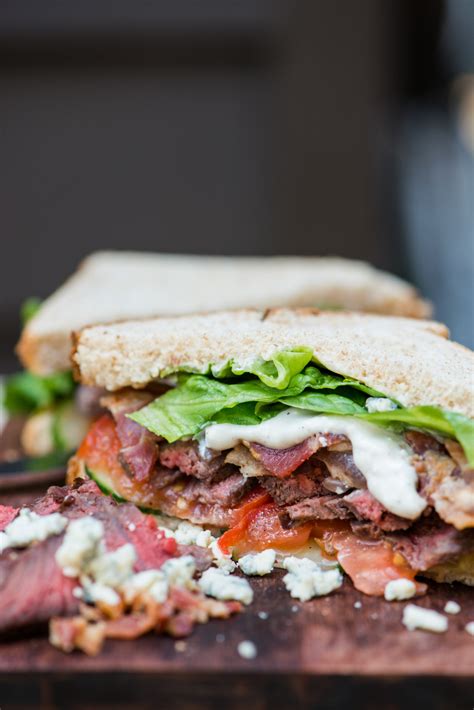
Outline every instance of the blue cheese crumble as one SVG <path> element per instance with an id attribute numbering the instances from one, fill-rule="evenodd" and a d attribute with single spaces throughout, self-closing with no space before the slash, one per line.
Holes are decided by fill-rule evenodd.
<path id="1" fill-rule="evenodd" d="M 290 556 L 282 560 L 282 565 L 288 572 L 283 579 L 284 584 L 292 597 L 304 601 L 328 594 L 342 585 L 343 581 L 342 575 L 338 568 L 327 569 L 309 559 Z"/>
<path id="2" fill-rule="evenodd" d="M 54 535 L 58 535 L 62 533 L 68 524 L 68 519 L 57 512 L 47 515 L 39 515 L 27 508 L 23 508 L 15 519 L 7 525 L 3 533 L 0 533 L 0 552 L 10 547 L 15 548 L 20 548 L 27 547 L 37 542 L 41 542 Z"/>
<path id="3" fill-rule="evenodd" d="M 205 595 L 213 597 L 220 600 L 232 600 L 239 601 L 247 605 L 253 601 L 253 591 L 247 580 L 226 573 L 220 569 L 210 568 L 202 574 L 197 586 Z"/>
<path id="4" fill-rule="evenodd" d="M 420 607 L 414 604 L 409 604 L 404 608 L 402 621 L 408 630 L 412 630 L 419 629 L 436 633 L 444 633 L 448 627 L 448 621 L 446 617 L 436 611 Z"/>
<path id="5" fill-rule="evenodd" d="M 269 574 L 273 569 L 276 559 L 276 552 L 270 548 L 259 553 L 251 553 L 239 558 L 238 565 L 244 574 L 251 576 L 263 576 Z"/>

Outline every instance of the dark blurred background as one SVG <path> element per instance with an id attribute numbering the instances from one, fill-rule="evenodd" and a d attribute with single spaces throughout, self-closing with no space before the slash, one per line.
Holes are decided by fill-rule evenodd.
<path id="1" fill-rule="evenodd" d="M 90 250 L 106 248 L 225 254 L 334 254 L 365 259 L 414 281 L 435 303 L 437 317 L 448 322 L 456 339 L 474 346 L 474 2 L 470 0 L 347 0 L 343 2 L 283 0 L 196 1 L 96 0 L 2 0 L 0 7 L 0 210 L 3 259 L 0 286 L 0 372 L 16 368 L 12 348 L 18 334 L 18 307 L 26 295 L 47 296 Z"/>

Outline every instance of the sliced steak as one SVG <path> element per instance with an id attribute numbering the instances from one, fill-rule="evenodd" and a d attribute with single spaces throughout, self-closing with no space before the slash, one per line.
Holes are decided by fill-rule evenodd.
<path id="1" fill-rule="evenodd" d="M 144 514 L 132 504 L 128 503 L 119 504 L 108 496 L 103 495 L 93 481 L 87 481 L 77 488 L 67 486 L 50 488 L 46 495 L 33 503 L 29 508 L 39 514 L 47 514 L 53 512 L 59 512 L 70 519 L 82 518 L 86 515 L 92 515 L 103 523 L 107 549 L 113 550 L 127 543 L 133 544 L 137 554 L 136 571 L 159 567 L 168 559 L 178 554 L 178 546 L 173 539 L 164 537 L 163 533 L 158 529 L 155 517 Z"/>
<path id="2" fill-rule="evenodd" d="M 259 478 L 259 482 L 268 492 L 276 503 L 280 505 L 291 505 L 306 498 L 311 498 L 318 495 L 323 495 L 327 494 L 323 482 L 323 475 L 324 471 L 323 467 L 306 462 L 291 476 L 285 479 L 281 479 L 275 476 L 266 476 Z"/>
<path id="3" fill-rule="evenodd" d="M 154 399 L 153 395 L 147 392 L 127 391 L 118 395 L 109 395 L 101 399 L 101 404 L 111 412 L 116 422 L 116 431 L 122 446 L 118 456 L 120 462 L 127 473 L 138 481 L 147 481 L 158 459 L 159 452 L 158 438 L 147 429 L 127 417 L 127 415 L 140 409 L 150 403 Z"/>
<path id="4" fill-rule="evenodd" d="M 212 504 L 217 504 L 224 507 L 231 507 L 238 503 L 244 495 L 253 486 L 253 482 L 246 479 L 239 473 L 235 473 L 222 480 L 211 484 L 199 481 L 192 481 L 187 484 L 181 492 L 181 496 L 188 501 Z"/>
<path id="5" fill-rule="evenodd" d="M 366 481 L 364 476 L 355 464 L 353 457 L 352 452 L 348 452 L 328 451 L 324 450 L 317 453 L 317 458 L 325 464 L 332 478 L 339 480 L 353 488 L 366 488 Z"/>
<path id="6" fill-rule="evenodd" d="M 384 532 L 378 525 L 374 523 L 369 521 L 359 520 L 351 520 L 350 525 L 353 532 L 359 537 L 363 539 L 380 540 L 384 536 Z"/>
<path id="7" fill-rule="evenodd" d="M 474 530 L 459 531 L 443 522 L 437 516 L 433 515 L 428 518 L 417 521 L 407 533 L 394 533 L 385 537 L 393 544 L 394 549 L 402 554 L 413 568 L 424 571 L 445 561 L 454 559 L 465 553 L 474 551 Z"/>
<path id="8" fill-rule="evenodd" d="M 148 480 L 153 470 L 158 458 L 158 447 L 154 435 L 133 421 L 124 419 L 123 422 L 117 425 L 117 433 L 121 439 L 126 438 L 130 443 L 122 448 L 118 456 L 120 463 L 128 474 L 139 482 Z M 128 431 L 124 437 L 124 430 Z"/>
<path id="9" fill-rule="evenodd" d="M 182 441 L 167 445 L 161 447 L 159 458 L 162 466 L 173 469 L 177 469 L 189 476 L 192 476 L 202 481 L 212 480 L 224 465 L 225 455 L 219 455 L 209 459 L 204 458 L 200 455 L 198 443 L 194 441 Z"/>
<path id="10" fill-rule="evenodd" d="M 181 548 L 174 539 L 165 537 L 157 527 L 156 519 L 143 513 L 131 504 L 119 504 L 101 493 L 94 482 L 89 481 L 79 486 L 52 487 L 47 494 L 33 503 L 29 508 L 39 514 L 60 512 L 71 520 L 91 515 L 103 522 L 107 550 L 113 550 L 127 543 L 133 544 L 137 555 L 134 571 L 158 568 L 168 559 L 181 554 L 190 553 L 196 557 L 198 566 L 202 569 L 211 563 L 209 552 L 193 546 Z M 73 614 L 77 611 L 78 603 L 72 592 L 78 581 L 64 576 L 55 559 L 55 553 L 61 543 L 63 535 L 58 535 L 25 549 L 6 549 L 0 556 L 0 633 L 44 623 L 52 616 Z"/>
<path id="11" fill-rule="evenodd" d="M 78 610 L 78 601 L 71 592 L 77 584 L 76 580 L 65 577 L 55 560 L 55 554 L 62 541 L 62 536 L 55 536 L 25 550 L 6 550 L 0 557 L 0 633 L 5 633 L 20 628 L 45 624 L 52 615 L 71 615 Z"/>
<path id="12" fill-rule="evenodd" d="M 402 518 L 391 513 L 378 501 L 374 497 L 367 489 L 363 490 L 357 490 L 344 496 L 342 500 L 344 505 L 361 521 L 369 521 L 375 524 L 382 530 L 386 531 L 403 530 L 407 529 L 413 524 L 412 520 Z"/>
<path id="13" fill-rule="evenodd" d="M 328 495 L 308 498 L 286 508 L 285 512 L 291 522 L 296 523 L 302 523 L 317 519 L 348 519 L 352 517 L 352 514 L 344 504 L 342 497 Z"/>
<path id="14" fill-rule="evenodd" d="M 156 466 L 153 471 L 150 477 L 150 484 L 156 489 L 162 489 L 180 482 L 183 478 L 183 474 L 179 470 L 175 469 L 173 470 L 165 468 L 161 466 Z"/>

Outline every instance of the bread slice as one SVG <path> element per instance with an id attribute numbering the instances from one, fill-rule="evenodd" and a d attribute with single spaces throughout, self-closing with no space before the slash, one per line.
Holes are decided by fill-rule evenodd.
<path id="1" fill-rule="evenodd" d="M 304 306 L 324 306 L 424 318 L 430 314 L 430 305 L 418 297 L 414 288 L 397 277 L 377 270 L 365 263 L 329 257 L 316 258 L 280 257 L 260 258 L 162 255 L 131 252 L 97 252 L 86 259 L 75 274 L 44 303 L 39 312 L 24 329 L 17 351 L 25 367 L 38 374 L 48 374 L 69 368 L 70 332 L 91 324 L 162 315 L 171 315 L 247 307 Z"/>
<path id="2" fill-rule="evenodd" d="M 319 362 L 332 371 L 355 378 L 407 406 L 433 404 L 474 417 L 474 353 L 447 339 L 448 333 L 445 327 L 435 322 L 346 312 L 320 312 L 309 309 L 275 309 L 267 311 L 251 309 L 171 318 L 161 318 L 90 327 L 76 334 L 72 359 L 76 374 L 83 383 L 115 390 L 128 386 L 141 387 L 173 370 L 206 371 L 210 364 L 220 367 L 231 360 L 240 365 L 250 364 L 258 358 L 269 359 L 278 351 L 299 346 L 310 347 Z"/>

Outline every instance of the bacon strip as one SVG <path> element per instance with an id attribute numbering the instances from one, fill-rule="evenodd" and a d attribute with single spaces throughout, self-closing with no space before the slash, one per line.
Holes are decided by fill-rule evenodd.
<path id="1" fill-rule="evenodd" d="M 211 618 L 225 619 L 242 609 L 240 602 L 223 602 L 207 598 L 199 593 L 180 588 L 172 588 L 168 599 L 163 603 L 158 603 L 148 596 L 143 595 L 135 601 L 132 610 L 116 619 L 108 619 L 103 615 L 90 615 L 88 608 L 82 605 L 81 615 L 68 618 L 53 618 L 50 623 L 50 642 L 56 647 L 65 652 L 70 652 L 77 648 L 92 656 L 97 655 L 101 650 L 107 638 L 126 640 L 135 639 L 153 630 L 166 633 L 174 637 L 182 637 L 190 635 L 196 623 L 205 623 Z"/>
<path id="2" fill-rule="evenodd" d="M 284 449 L 274 449 L 255 443 L 251 443 L 248 445 L 252 454 L 269 472 L 278 477 L 285 478 L 289 475 L 321 448 L 324 448 L 343 440 L 345 437 L 333 434 L 326 433 L 322 434 L 317 434 L 294 446 Z"/>

